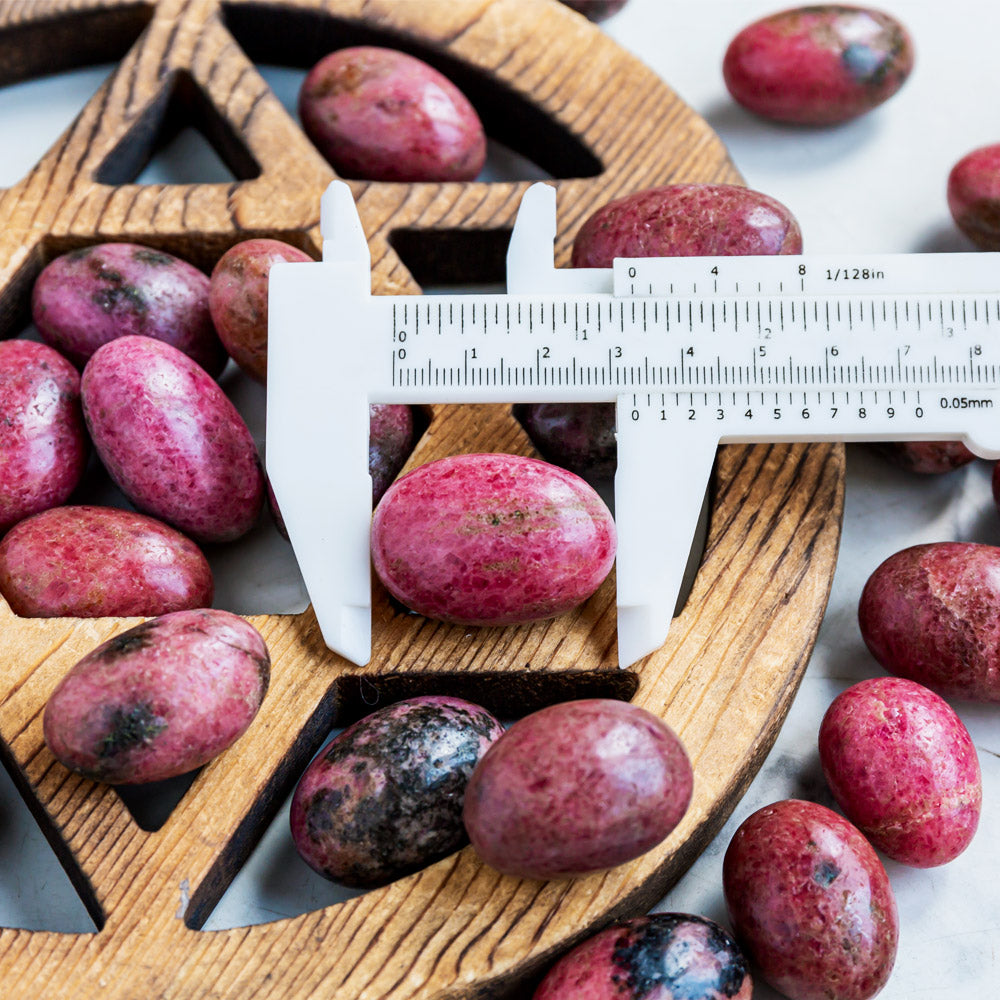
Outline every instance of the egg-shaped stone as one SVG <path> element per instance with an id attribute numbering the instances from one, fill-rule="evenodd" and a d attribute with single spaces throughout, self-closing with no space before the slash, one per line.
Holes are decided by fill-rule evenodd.
<path id="1" fill-rule="evenodd" d="M 398 479 L 387 491 L 375 511 L 371 529 L 371 552 L 376 573 L 393 596 L 409 608 L 428 617 L 466 625 L 510 625 L 554 617 L 586 601 L 603 582 L 613 563 L 617 538 L 612 514 L 593 488 L 576 475 L 542 461 L 509 454 L 460 454 L 423 465 Z"/>
<path id="2" fill-rule="evenodd" d="M 760 116 L 782 122 L 813 125 L 829 125 L 856 118 L 889 99 L 903 86 L 913 67 L 914 53 L 910 35 L 894 16 L 875 9 L 841 4 L 818 4 L 784 10 L 751 23 L 734 37 L 723 58 L 723 76 L 729 92 L 738 103 Z"/>

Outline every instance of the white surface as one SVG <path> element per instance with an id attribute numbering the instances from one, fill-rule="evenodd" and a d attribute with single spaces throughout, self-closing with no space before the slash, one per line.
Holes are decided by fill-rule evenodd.
<path id="1" fill-rule="evenodd" d="M 862 120 L 826 130 L 792 129 L 754 119 L 729 101 L 719 69 L 727 41 L 747 22 L 782 5 L 751 0 L 631 0 L 625 9 L 603 28 L 657 71 L 719 131 L 748 184 L 782 200 L 799 218 L 809 252 L 917 252 L 973 249 L 952 225 L 944 199 L 945 180 L 952 163 L 974 147 L 1000 140 L 996 109 L 996 40 L 1000 35 L 1000 8 L 983 0 L 900 0 L 890 7 L 909 27 L 917 45 L 917 66 L 911 79 L 895 98 Z M 883 558 L 908 544 L 926 540 L 965 539 L 1000 544 L 1000 521 L 989 494 L 989 466 L 984 462 L 941 478 L 920 478 L 891 468 L 858 447 L 849 449 L 846 513 L 840 563 L 820 640 L 779 742 L 726 828 L 658 908 L 698 912 L 727 923 L 720 888 L 721 856 L 736 825 L 760 805 L 790 795 L 828 801 L 818 769 L 815 738 L 823 712 L 834 696 L 852 681 L 882 673 L 863 647 L 856 624 L 856 603 L 865 579 Z M 900 908 L 901 938 L 897 968 L 882 996 L 888 1000 L 995 996 L 1000 963 L 1000 892 L 994 839 L 1000 827 L 1000 738 L 997 727 L 998 706 L 956 705 L 979 748 L 984 780 L 984 813 L 980 833 L 963 857 L 937 870 L 915 871 L 888 864 Z M 0 798 L 0 921 L 19 926 L 87 929 L 87 919 L 30 820 L 14 818 L 16 795 Z M 290 848 L 282 814 L 210 919 L 210 928 L 244 924 L 310 909 L 342 897 L 340 891 L 311 874 Z M 20 178 L 70 119 L 102 77 L 98 71 L 80 88 L 59 99 L 53 81 L 0 90 L 0 185 Z M 297 74 L 278 69 L 267 76 L 279 90 L 294 95 Z M 776 994 L 758 984 L 756 1000 L 771 1000 Z"/>

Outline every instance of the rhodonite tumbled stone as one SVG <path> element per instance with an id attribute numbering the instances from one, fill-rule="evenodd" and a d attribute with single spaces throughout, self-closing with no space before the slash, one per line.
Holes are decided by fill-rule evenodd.
<path id="1" fill-rule="evenodd" d="M 826 125 L 847 121 L 863 114 L 895 95 L 913 69 L 913 45 L 905 28 L 892 16 L 874 9 L 838 4 L 824 4 L 800 7 L 776 13 L 748 25 L 732 40 L 723 60 L 723 77 L 733 98 L 748 110 L 770 119 L 797 124 Z"/>

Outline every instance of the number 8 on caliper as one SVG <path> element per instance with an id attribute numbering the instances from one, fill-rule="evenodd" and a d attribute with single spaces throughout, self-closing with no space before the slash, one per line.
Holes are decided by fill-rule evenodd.
<path id="1" fill-rule="evenodd" d="M 368 248 L 348 186 L 335 181 L 322 197 L 323 262 L 275 265 L 270 276 L 267 441 L 267 468 L 325 641 L 330 648 L 360 665 L 371 657 L 369 532 L 372 494 L 367 469 L 368 405 L 374 403 L 617 401 L 618 458 L 615 489 L 619 661 L 625 666 L 658 649 L 666 637 L 718 443 L 731 442 L 922 440 L 962 439 L 981 457 L 999 458 L 1000 319 L 999 268 L 993 254 L 616 259 L 612 269 L 554 269 L 555 189 L 538 183 L 526 191 L 513 229 L 507 260 L 506 295 L 372 296 Z"/>

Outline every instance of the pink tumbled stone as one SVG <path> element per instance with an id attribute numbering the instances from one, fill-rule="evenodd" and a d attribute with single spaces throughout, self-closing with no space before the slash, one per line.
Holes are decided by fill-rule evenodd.
<path id="1" fill-rule="evenodd" d="M 979 822 L 982 794 L 980 768 L 973 740 L 958 715 L 941 697 L 914 681 L 892 677 L 867 680 L 850 687 L 835 699 L 825 714 L 819 733 L 819 749 L 824 775 L 839 806 L 877 848 L 900 863 L 923 868 L 943 864 L 957 857 L 970 844 Z"/>
<path id="2" fill-rule="evenodd" d="M 866 582 L 858 606 L 860 632 L 871 653 L 888 672 L 924 684 L 946 698 L 961 698 L 1000 703 L 1000 547 L 966 542 L 941 542 L 912 546 L 895 553 L 878 566 Z"/>
<path id="3" fill-rule="evenodd" d="M 693 770 L 682 741 L 660 718 L 637 706 L 611 699 L 584 699 L 556 704 L 519 719 L 489 749 L 475 769 L 466 789 L 463 816 L 472 843 L 481 858 L 499 871 L 523 878 L 551 879 L 576 877 L 622 864 L 645 853 L 668 836 L 685 815 L 693 792 Z"/>
<path id="4" fill-rule="evenodd" d="M 508 625 L 555 617 L 588 599 L 609 573 L 616 550 L 616 530 L 609 510 L 592 487 L 574 474 L 539 460 L 508 454 L 470 454 L 448 457 L 419 467 L 396 481 L 384 495 L 374 514 L 371 532 L 371 552 L 376 573 L 394 597 L 411 609 L 432 618 L 468 625 Z"/>
<path id="5" fill-rule="evenodd" d="M 736 185 L 680 184 L 646 189 L 610 202 L 592 214 L 580 229 L 574 241 L 572 263 L 574 267 L 610 267 L 615 257 L 680 256 L 718 256 L 796 254 L 802 252 L 802 236 L 797 222 L 786 207 L 768 195 Z"/>
<path id="6" fill-rule="evenodd" d="M 777 802 L 756 811 L 741 824 L 730 842 L 723 861 L 723 889 L 735 936 L 766 981 L 787 997 L 802 1000 L 870 1000 L 884 987 L 891 973 L 898 946 L 899 924 L 897 906 L 887 874 L 873 847 L 855 826 L 831 809 L 816 803 L 791 799 Z"/>
<path id="7" fill-rule="evenodd" d="M 208 305 L 209 278 L 194 266 L 170 254 L 149 247 L 125 243 L 104 243 L 77 249 L 54 259 L 41 272 L 33 288 L 32 315 L 43 340 L 81 368 L 100 346 L 124 335 L 142 335 L 169 343 L 188 355 L 211 375 L 217 377 L 228 360 L 213 326 Z"/>
<path id="8" fill-rule="evenodd" d="M 0 534 L 25 517 L 63 503 L 77 486 L 85 467 L 89 446 L 80 404 L 80 377 L 75 368 L 55 350 L 43 344 L 22 340 L 0 341 L 0 524 Z"/>
<path id="9" fill-rule="evenodd" d="M 976 149 L 965 156 L 956 163 L 950 172 L 947 183 L 947 199 L 950 211 L 958 228 L 979 247 L 986 250 L 1000 250 L 1000 143 Z"/>
<path id="10" fill-rule="evenodd" d="M 746 960 L 737 944 L 721 926 L 704 917 L 683 913 L 656 913 L 618 923 L 592 936 L 563 956 L 549 972 L 533 995 L 532 1000 L 633 1000 L 638 997 L 654 1000 L 752 1000 L 753 984 Z"/>
<path id="11" fill-rule="evenodd" d="M 299 94 L 300 119 L 308 136 L 341 176 L 382 181 L 472 181 L 483 167 L 486 155 L 486 136 L 477 113 L 463 93 L 448 78 L 423 61 L 402 51 L 374 46 L 356 46 L 336 50 L 319 61 L 307 74 Z"/>
<path id="12" fill-rule="evenodd" d="M 264 477 L 253 437 L 236 408 L 204 370 L 175 347 L 147 337 L 127 335 L 99 347 L 85 367 L 81 383 L 84 416 L 98 454 L 113 480 L 137 508 L 170 524 L 200 542 L 230 541 L 246 533 L 255 523 L 264 501 Z"/>
<path id="13" fill-rule="evenodd" d="M 904 27 L 892 16 L 874 9 L 840 4 L 821 4 L 795 8 L 775 13 L 746 26 L 730 43 L 723 61 L 723 78 L 733 98 L 750 111 L 773 120 L 798 124 L 829 125 L 860 116 L 894 95 L 908 78 L 913 66 L 913 45 Z"/>

